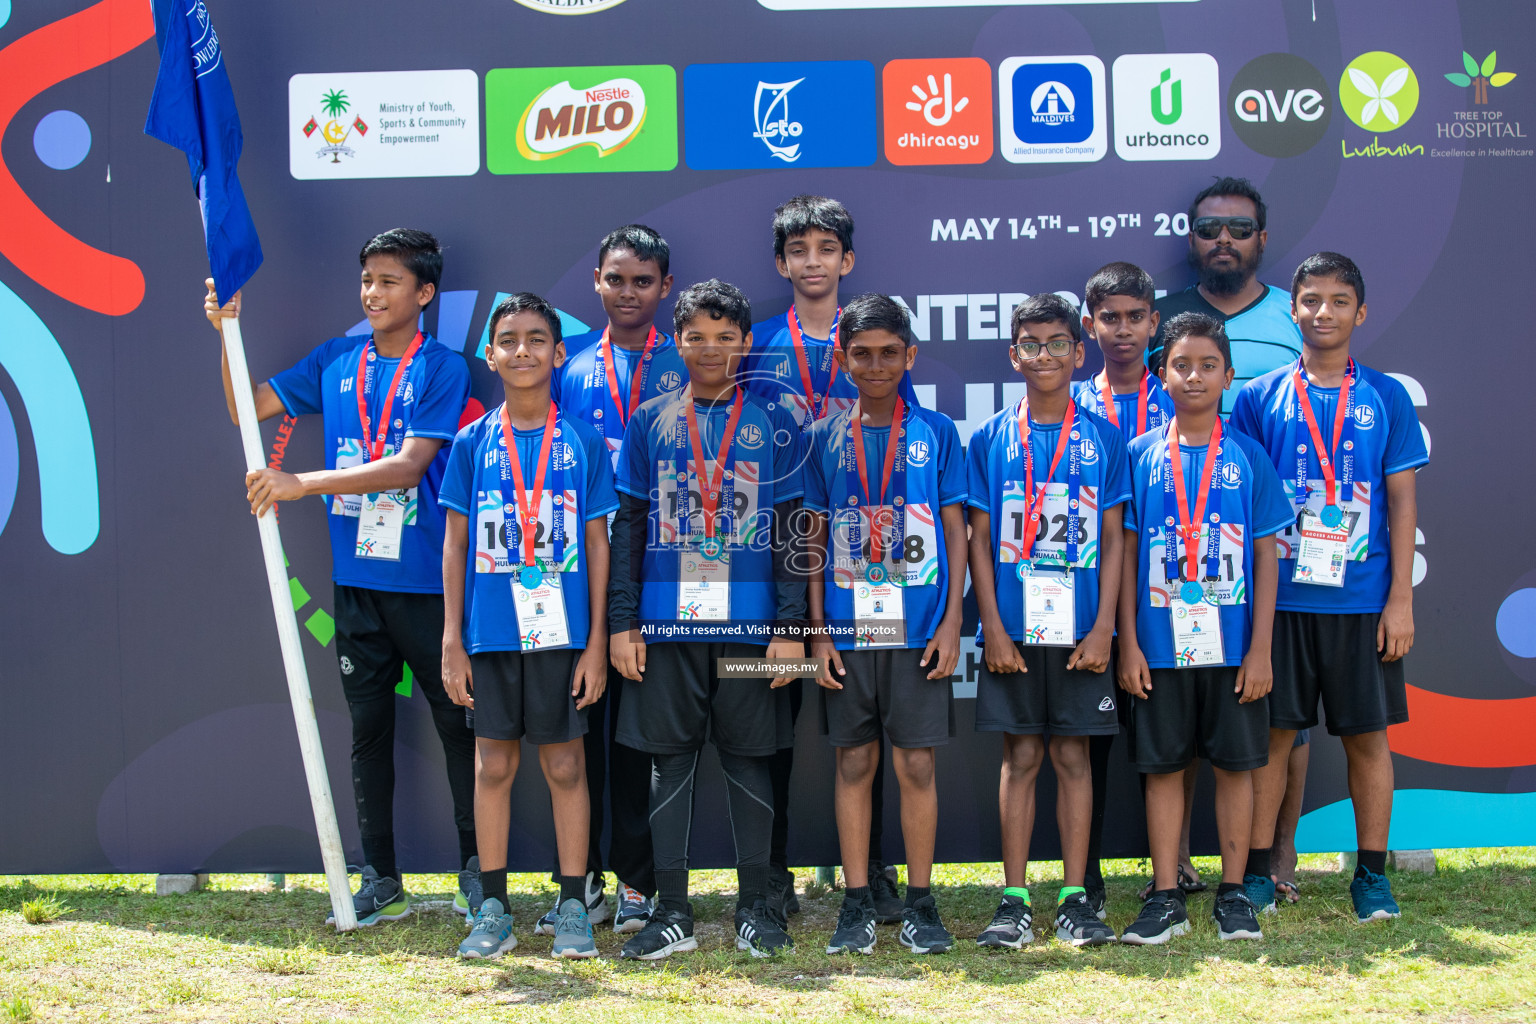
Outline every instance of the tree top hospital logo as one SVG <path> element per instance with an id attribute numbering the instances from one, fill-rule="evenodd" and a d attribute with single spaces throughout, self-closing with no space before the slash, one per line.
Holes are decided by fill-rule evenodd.
<path id="1" fill-rule="evenodd" d="M 1100 160 L 1108 150 L 1105 110 L 1106 91 L 1104 65 L 1096 56 L 1016 57 L 1005 59 L 998 69 L 1003 157 L 1014 163 L 1051 162 L 1088 162 Z"/>
<path id="2" fill-rule="evenodd" d="M 1172 160 L 1210 160 L 1219 153 L 1221 144 L 1221 105 L 1218 64 L 1213 56 L 1201 53 L 1176 54 L 1127 54 L 1116 59 L 1112 68 L 1114 90 L 1115 150 L 1126 161 Z"/>
<path id="3" fill-rule="evenodd" d="M 1513 72 L 1496 72 L 1497 52 L 1490 52 L 1480 64 L 1468 52 L 1463 51 L 1462 56 L 1465 73 L 1457 72 L 1446 73 L 1444 77 L 1453 84 L 1465 88 L 1474 86 L 1474 104 L 1485 105 L 1489 102 L 1488 86 L 1500 88 L 1508 84 L 1516 78 L 1517 74 Z"/>
<path id="4" fill-rule="evenodd" d="M 1330 122 L 1331 107 L 1327 84 L 1321 73 L 1307 61 L 1287 53 L 1272 53 L 1255 58 L 1236 73 L 1228 89 L 1227 117 L 1238 137 L 1250 148 L 1266 156 L 1281 158 L 1296 156 L 1309 150 L 1323 138 Z"/>
<path id="5" fill-rule="evenodd" d="M 1418 80 L 1412 69 L 1401 57 L 1387 51 L 1372 51 L 1359 55 L 1347 65 L 1339 83 L 1339 103 L 1352 122 L 1361 128 L 1374 133 L 1391 132 L 1406 125 L 1416 110 L 1419 98 Z"/>
<path id="6" fill-rule="evenodd" d="M 989 161 L 993 150 L 992 69 L 985 60 L 969 57 L 942 59 L 901 59 L 888 62 L 882 71 L 885 157 L 895 165 L 975 164 Z"/>
<path id="7" fill-rule="evenodd" d="M 676 75 L 669 65 L 494 69 L 486 74 L 486 164 L 496 174 L 563 173 L 672 170 L 677 164 L 677 118 Z"/>
<path id="8" fill-rule="evenodd" d="M 694 64 L 684 70 L 684 131 L 687 165 L 695 169 L 736 169 L 867 166 L 876 160 L 876 92 L 874 66 L 866 61 Z"/>

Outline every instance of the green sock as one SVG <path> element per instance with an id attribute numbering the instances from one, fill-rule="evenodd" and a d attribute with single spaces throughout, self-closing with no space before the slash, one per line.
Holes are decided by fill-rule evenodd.
<path id="1" fill-rule="evenodd" d="M 1078 886 L 1064 887 L 1060 890 L 1058 900 L 1059 903 L 1063 902 L 1075 895 L 1080 894 L 1085 894 L 1085 888 Z"/>
<path id="2" fill-rule="evenodd" d="M 1027 887 L 1005 887 L 1004 892 L 1005 896 L 1014 896 L 1020 898 L 1026 906 L 1031 904 L 1031 898 Z"/>

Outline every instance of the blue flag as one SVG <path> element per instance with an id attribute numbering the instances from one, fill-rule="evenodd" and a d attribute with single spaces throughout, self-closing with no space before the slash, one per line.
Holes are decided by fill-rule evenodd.
<path id="1" fill-rule="evenodd" d="M 262 262 L 262 251 L 236 171 L 244 140 L 230 82 L 223 64 L 220 44 L 203 0 L 153 0 L 154 21 L 161 60 L 144 132 L 185 151 L 202 213 L 209 263 L 220 300 L 225 302 L 247 282 Z"/>

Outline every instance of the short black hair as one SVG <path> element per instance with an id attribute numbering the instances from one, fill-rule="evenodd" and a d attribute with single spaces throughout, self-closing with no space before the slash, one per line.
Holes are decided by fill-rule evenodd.
<path id="1" fill-rule="evenodd" d="M 1043 292 L 1028 297 L 1014 309 L 1010 324 L 1010 340 L 1016 342 L 1022 327 L 1027 324 L 1043 324 L 1060 320 L 1066 324 L 1074 342 L 1081 341 L 1080 312 L 1072 303 L 1054 292 Z"/>
<path id="2" fill-rule="evenodd" d="M 1187 215 L 1191 225 L 1195 219 L 1197 207 L 1207 198 L 1218 197 L 1237 197 L 1249 199 L 1255 206 L 1258 231 L 1266 230 L 1267 208 L 1255 186 L 1247 178 L 1233 177 L 1218 177 L 1208 186 L 1197 194 L 1188 207 Z"/>
<path id="3" fill-rule="evenodd" d="M 714 320 L 728 320 L 741 328 L 743 336 L 751 332 L 752 323 L 750 302 L 742 291 L 732 284 L 714 278 L 690 286 L 678 297 L 674 309 L 674 331 L 680 336 L 685 325 L 703 314 Z"/>
<path id="4" fill-rule="evenodd" d="M 548 322 L 554 343 L 562 343 L 563 337 L 559 314 L 555 307 L 541 296 L 527 292 L 519 292 L 504 299 L 493 309 L 490 321 L 490 335 L 493 340 L 501 319 L 523 312 L 533 312 L 543 317 Z"/>
<path id="5" fill-rule="evenodd" d="M 1335 277 L 1352 287 L 1356 294 L 1357 303 L 1363 304 L 1365 300 L 1365 289 L 1362 275 L 1354 261 L 1338 252 L 1322 251 L 1306 257 L 1296 269 L 1291 284 L 1291 294 L 1293 307 L 1304 279 L 1316 277 Z"/>
<path id="6" fill-rule="evenodd" d="M 839 319 L 838 343 L 845 351 L 857 335 L 869 331 L 884 330 L 901 339 L 904 346 L 913 344 L 909 314 L 906 308 L 888 296 L 878 293 L 864 293 L 855 297 L 844 306 Z"/>
<path id="7" fill-rule="evenodd" d="M 603 238 L 599 251 L 599 268 L 610 253 L 620 251 L 631 252 L 638 260 L 656 262 L 663 278 L 669 273 L 670 246 L 658 232 L 648 226 L 637 224 L 628 224 L 615 229 Z"/>
<path id="8" fill-rule="evenodd" d="M 416 277 L 419 284 L 432 284 L 435 292 L 440 283 L 443 263 L 442 248 L 436 237 L 428 232 L 416 229 L 400 228 L 386 231 L 374 237 L 362 247 L 359 257 L 359 264 L 363 266 L 372 255 L 396 255 Z"/>
<path id="9" fill-rule="evenodd" d="M 1163 328 L 1162 363 L 1166 365 L 1168 354 L 1175 343 L 1191 336 L 1207 337 L 1216 345 L 1229 369 L 1233 366 L 1230 343 L 1221 320 L 1204 313 L 1194 312 L 1182 312 L 1171 318 Z"/>
<path id="10" fill-rule="evenodd" d="M 787 240 L 804 234 L 813 229 L 821 229 L 835 234 L 845 252 L 853 252 L 854 222 L 847 209 L 838 201 L 819 195 L 801 194 L 790 199 L 775 210 L 773 221 L 775 258 L 784 258 Z"/>
<path id="11" fill-rule="evenodd" d="M 1112 296 L 1123 296 L 1145 301 L 1150 309 L 1155 300 L 1154 282 L 1151 276 L 1142 268 L 1129 262 L 1116 261 L 1099 268 L 1087 281 L 1084 292 L 1084 303 L 1087 313 L 1091 317 L 1104 300 Z"/>

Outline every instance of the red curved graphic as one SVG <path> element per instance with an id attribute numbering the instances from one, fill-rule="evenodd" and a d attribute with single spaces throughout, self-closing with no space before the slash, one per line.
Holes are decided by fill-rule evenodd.
<path id="1" fill-rule="evenodd" d="M 1495 700 L 1479 700 L 1441 694 L 1411 686 L 1407 687 L 1411 721 L 1388 728 L 1389 740 L 1393 752 L 1425 761 L 1460 767 L 1509 768 L 1536 764 L 1536 697 Z"/>
<path id="2" fill-rule="evenodd" d="M 45 215 L 19 187 L 0 154 L 0 252 L 31 279 L 66 300 L 96 312 L 115 316 L 129 313 L 141 303 L 145 289 L 144 275 L 133 261 L 96 249 L 66 232 Z M 0 51 L 0 137 L 23 105 L 55 84 L 115 59 L 153 37 L 153 21 L 147 0 L 103 0 L 89 8 L 38 29 Z"/>

